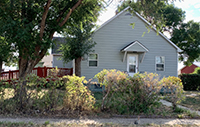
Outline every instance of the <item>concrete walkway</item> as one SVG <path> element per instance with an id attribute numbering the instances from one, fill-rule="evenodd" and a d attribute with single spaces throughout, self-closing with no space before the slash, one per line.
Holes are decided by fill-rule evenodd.
<path id="1" fill-rule="evenodd" d="M 98 118 L 92 119 L 57 119 L 39 118 L 0 118 L 0 121 L 9 122 L 23 122 L 28 123 L 30 122 L 39 124 L 43 124 L 48 121 L 50 123 L 55 123 L 53 124 L 62 123 L 68 124 L 77 123 L 95 124 L 111 123 L 114 124 L 130 125 L 135 123 L 133 122 L 137 119 L 135 118 L 110 118 L 102 119 L 104 118 L 96 119 Z M 155 119 L 143 118 L 141 119 L 140 120 L 140 125 L 149 124 L 156 124 L 160 125 L 165 124 L 174 125 L 178 124 L 191 125 L 199 125 L 200 127 L 200 120 L 190 119 Z"/>
<path id="2" fill-rule="evenodd" d="M 198 111 L 192 110 L 186 107 L 179 105 L 178 106 L 178 107 L 184 109 L 188 110 L 192 113 L 197 113 L 200 117 L 200 111 Z M 172 103 L 164 100 L 160 100 L 161 103 L 167 106 L 172 106 Z"/>

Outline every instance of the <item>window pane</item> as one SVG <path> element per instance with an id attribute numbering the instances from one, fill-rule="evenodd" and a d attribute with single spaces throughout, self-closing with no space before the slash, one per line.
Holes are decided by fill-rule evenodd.
<path id="1" fill-rule="evenodd" d="M 129 59 L 129 65 L 136 65 L 136 57 L 134 56 L 130 56 Z"/>
<path id="2" fill-rule="evenodd" d="M 162 56 L 156 56 L 156 62 L 157 64 L 162 63 L 164 63 L 164 57 Z"/>
<path id="3" fill-rule="evenodd" d="M 164 71 L 164 64 L 156 64 L 156 71 Z"/>
<path id="4" fill-rule="evenodd" d="M 89 61 L 89 66 L 95 66 L 96 68 L 97 64 L 97 61 Z"/>
<path id="5" fill-rule="evenodd" d="M 96 60 L 97 60 L 97 54 L 89 54 L 89 59 Z"/>
<path id="6" fill-rule="evenodd" d="M 135 73 L 136 71 L 136 65 L 129 65 L 129 72 Z"/>

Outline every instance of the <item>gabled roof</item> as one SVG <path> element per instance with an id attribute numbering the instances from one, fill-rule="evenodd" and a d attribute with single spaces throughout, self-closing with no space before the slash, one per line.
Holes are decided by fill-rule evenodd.
<path id="1" fill-rule="evenodd" d="M 95 32 L 99 30 L 109 23 L 116 18 L 129 9 L 130 9 L 132 8 L 128 7 L 126 8 L 122 11 L 118 13 L 118 14 L 114 16 L 110 19 L 104 23 L 97 29 L 96 28 Z M 160 32 L 158 32 L 161 37 L 162 37 L 174 47 L 177 49 L 177 52 L 181 52 L 183 51 L 170 40 L 164 35 Z M 152 26 L 147 20 L 142 17 L 139 13 L 135 12 L 135 15 L 141 19 L 141 20 L 147 24 L 147 25 Z M 155 27 L 152 27 L 153 30 L 157 31 Z"/>
<path id="2" fill-rule="evenodd" d="M 143 46 L 141 42 L 140 44 L 140 42 L 136 40 L 136 41 L 133 42 L 129 44 L 122 49 L 120 50 L 123 51 L 130 51 L 143 52 L 148 52 L 149 51 L 144 45 Z"/>

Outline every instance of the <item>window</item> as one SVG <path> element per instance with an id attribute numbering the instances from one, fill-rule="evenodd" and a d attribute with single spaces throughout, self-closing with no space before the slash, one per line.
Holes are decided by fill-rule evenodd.
<path id="1" fill-rule="evenodd" d="M 164 71 L 165 57 L 163 56 L 156 56 L 156 71 Z"/>
<path id="2" fill-rule="evenodd" d="M 89 54 L 88 59 L 89 63 L 89 67 L 97 67 L 98 63 L 98 55 L 96 54 Z"/>

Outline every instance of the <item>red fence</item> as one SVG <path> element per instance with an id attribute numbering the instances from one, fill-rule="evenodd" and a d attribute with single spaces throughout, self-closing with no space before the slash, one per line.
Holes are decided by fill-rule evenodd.
<path id="1" fill-rule="evenodd" d="M 38 68 L 34 68 L 32 71 L 32 73 L 40 77 L 42 77 L 47 78 L 45 77 L 49 76 L 53 74 L 53 71 L 50 70 L 52 69 L 56 69 L 52 67 L 36 67 Z M 12 79 L 18 79 L 19 77 L 19 70 L 12 70 L 14 71 L 3 72 L 1 73 L 0 80 L 5 80 L 10 81 Z M 61 77 L 65 75 L 72 75 L 73 73 L 73 68 L 58 68 L 57 70 L 58 72 L 56 73 L 58 77 Z"/>

